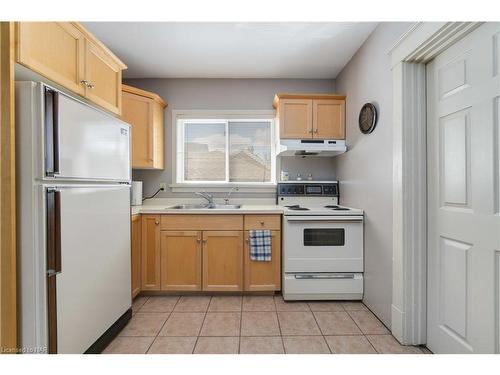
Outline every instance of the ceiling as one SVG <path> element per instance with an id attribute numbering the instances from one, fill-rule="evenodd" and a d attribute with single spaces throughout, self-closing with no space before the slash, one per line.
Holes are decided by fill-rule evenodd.
<path id="1" fill-rule="evenodd" d="M 377 25 L 373 22 L 287 23 L 240 23 L 176 22 L 85 22 L 85 26 L 116 54 L 129 67 L 124 73 L 124 78 L 286 78 L 331 79 L 336 77 Z"/>

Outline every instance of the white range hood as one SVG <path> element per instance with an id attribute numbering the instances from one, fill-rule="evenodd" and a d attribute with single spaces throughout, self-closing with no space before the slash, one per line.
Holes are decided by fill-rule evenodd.
<path id="1" fill-rule="evenodd" d="M 347 150 L 345 140 L 317 140 L 313 139 L 299 140 L 281 139 L 278 148 L 278 155 L 283 156 L 305 156 L 328 157 L 332 157 L 346 152 Z"/>

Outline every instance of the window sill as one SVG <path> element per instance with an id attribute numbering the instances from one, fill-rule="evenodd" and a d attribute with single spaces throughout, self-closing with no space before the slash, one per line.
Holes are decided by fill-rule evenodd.
<path id="1" fill-rule="evenodd" d="M 216 184 L 198 183 L 177 183 L 171 184 L 169 186 L 172 192 L 198 192 L 202 191 L 213 192 L 219 192 L 226 193 L 232 188 L 236 187 L 239 189 L 234 191 L 234 193 L 276 193 L 277 187 L 275 183 L 259 184 L 241 184 L 225 183 L 221 184 L 215 183 Z"/>

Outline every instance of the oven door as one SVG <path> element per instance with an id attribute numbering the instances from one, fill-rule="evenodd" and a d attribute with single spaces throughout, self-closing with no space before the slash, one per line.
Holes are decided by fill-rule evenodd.
<path id="1" fill-rule="evenodd" d="M 284 273 L 317 272 L 363 272 L 363 216 L 284 216 Z"/>

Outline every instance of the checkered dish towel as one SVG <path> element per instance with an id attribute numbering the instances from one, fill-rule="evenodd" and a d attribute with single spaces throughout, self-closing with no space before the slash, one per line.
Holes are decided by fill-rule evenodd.
<path id="1" fill-rule="evenodd" d="M 252 261 L 271 261 L 271 239 L 272 239 L 270 230 L 249 230 L 250 250 L 250 257 Z"/>

